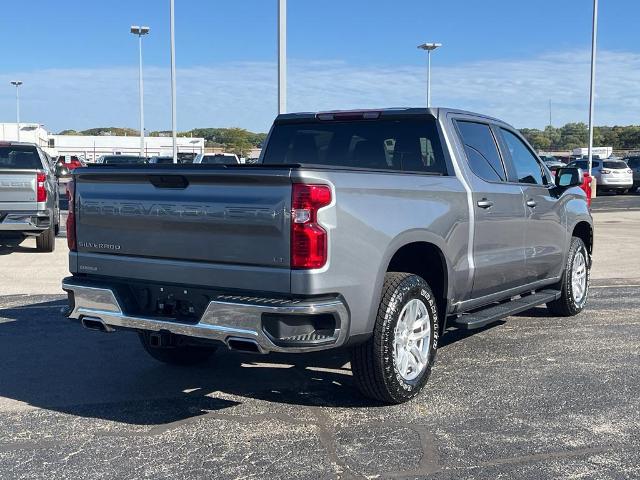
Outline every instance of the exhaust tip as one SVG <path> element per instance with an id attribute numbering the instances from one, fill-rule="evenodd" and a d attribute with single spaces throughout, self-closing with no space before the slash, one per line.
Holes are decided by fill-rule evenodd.
<path id="1" fill-rule="evenodd" d="M 227 341 L 228 349 L 232 350 L 249 353 L 263 353 L 258 344 L 255 340 L 239 338 L 229 338 Z"/>
<path id="2" fill-rule="evenodd" d="M 81 324 L 87 329 L 99 331 L 107 333 L 113 332 L 114 330 L 113 328 L 104 323 L 103 319 L 92 317 L 83 317 L 81 320 Z"/>

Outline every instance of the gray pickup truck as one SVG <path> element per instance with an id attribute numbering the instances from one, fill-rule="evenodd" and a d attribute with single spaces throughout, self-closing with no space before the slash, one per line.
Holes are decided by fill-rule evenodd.
<path id="1" fill-rule="evenodd" d="M 50 252 L 55 249 L 55 237 L 59 231 L 60 221 L 60 214 L 58 198 L 58 184 L 50 157 L 35 144 L 12 142 L 0 142 L 0 235 L 9 232 L 32 236 L 36 236 L 36 245 L 39 251 Z"/>
<path id="2" fill-rule="evenodd" d="M 144 348 L 156 359 L 177 365 L 206 361 L 220 344 L 239 351 L 297 353 L 349 347 L 355 382 L 366 396 L 394 404 L 416 396 L 428 379 L 440 338 L 448 328 L 474 329 L 545 303 L 552 315 L 578 315 L 587 301 L 593 234 L 592 220 L 581 185 L 582 171 L 571 168 L 560 169 L 554 178 L 517 131 L 499 120 L 467 112 L 444 109 L 391 109 L 376 111 L 286 114 L 278 116 L 269 134 L 258 165 L 186 165 L 89 167 L 76 171 L 68 225 L 70 276 L 62 281 L 69 298 L 68 316 L 88 328 L 109 332 L 123 328 L 138 331 Z"/>

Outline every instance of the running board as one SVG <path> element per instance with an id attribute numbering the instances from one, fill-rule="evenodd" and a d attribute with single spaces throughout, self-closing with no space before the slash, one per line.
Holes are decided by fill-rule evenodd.
<path id="1" fill-rule="evenodd" d="M 465 313 L 461 315 L 454 320 L 454 324 L 459 328 L 464 329 L 476 329 L 497 321 L 511 315 L 519 313 L 560 298 L 561 294 L 559 290 L 546 289 L 502 303 L 496 304 L 472 313 Z"/>

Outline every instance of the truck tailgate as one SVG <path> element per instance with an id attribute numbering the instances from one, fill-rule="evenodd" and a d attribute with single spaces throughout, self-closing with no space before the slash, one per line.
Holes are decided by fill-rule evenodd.
<path id="1" fill-rule="evenodd" d="M 10 211 L 33 210 L 37 209 L 36 196 L 36 172 L 32 170 L 22 170 L 12 169 L 10 170 L 0 169 L 0 211 Z"/>
<path id="2" fill-rule="evenodd" d="M 119 169 L 101 167 L 83 169 L 76 173 L 77 268 L 80 272 L 164 282 L 187 283 L 226 288 L 289 291 L 290 223 L 291 183 L 289 169 L 238 168 L 220 169 L 180 166 L 183 168 L 166 168 L 146 167 Z M 261 289 L 255 282 L 257 272 L 263 273 Z"/>

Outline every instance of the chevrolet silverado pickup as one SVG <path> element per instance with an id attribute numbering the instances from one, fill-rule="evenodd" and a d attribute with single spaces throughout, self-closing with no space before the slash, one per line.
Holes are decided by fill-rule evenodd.
<path id="1" fill-rule="evenodd" d="M 578 315 L 587 301 L 593 241 L 593 223 L 581 185 L 583 172 L 576 168 L 560 168 L 554 178 L 522 136 L 507 123 L 482 115 L 442 108 L 285 114 L 277 116 L 257 165 L 218 165 L 94 166 L 74 171 L 67 230 L 71 276 L 62 281 L 69 300 L 68 316 L 88 328 L 108 332 L 122 329 L 138 331 L 144 350 L 161 362 L 186 365 L 206 361 L 219 346 L 254 353 L 282 352 L 297 353 L 340 348 L 350 349 L 354 381 L 365 395 L 386 403 L 404 402 L 415 396 L 427 383 L 441 336 L 450 328 L 474 329 L 545 303 L 551 315 Z"/>
<path id="2" fill-rule="evenodd" d="M 36 245 L 39 251 L 50 252 L 55 249 L 55 237 L 58 233 L 60 222 L 60 213 L 58 201 L 58 184 L 51 160 L 46 153 L 34 144 L 14 142 L 0 142 L 0 235 L 9 232 L 30 236 L 36 236 Z"/>

